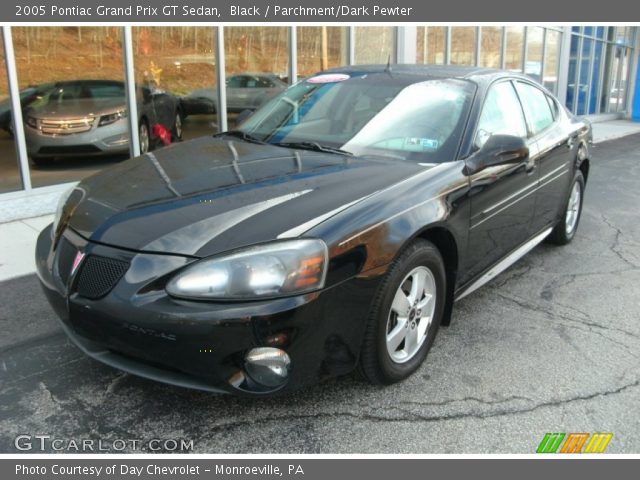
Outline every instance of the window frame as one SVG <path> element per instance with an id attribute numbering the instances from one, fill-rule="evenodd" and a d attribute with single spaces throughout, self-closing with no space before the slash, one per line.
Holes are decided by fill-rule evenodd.
<path id="1" fill-rule="evenodd" d="M 513 82 L 515 79 L 511 77 L 503 77 L 505 78 L 500 78 L 494 81 L 487 87 L 482 99 L 482 103 L 479 107 L 477 118 L 473 133 L 470 140 L 471 142 L 471 154 L 479 150 L 476 144 L 476 139 L 487 100 L 492 89 L 502 83 L 509 83 L 514 92 L 517 103 L 520 109 L 526 132 L 525 140 L 531 138 L 531 135 L 527 120 L 521 100 L 518 94 L 517 89 Z"/>
<path id="2" fill-rule="evenodd" d="M 511 79 L 523 111 L 528 132 L 528 138 L 532 139 L 544 135 L 553 127 L 557 124 L 559 117 L 559 108 L 556 99 L 544 88 L 528 80 L 520 78 Z M 540 91 L 545 97 L 545 104 L 549 109 L 551 115 L 552 121 L 551 123 L 541 130 L 534 133 L 532 126 L 532 122 L 527 113 L 527 108 L 525 107 L 525 103 L 518 90 L 517 83 L 522 83 Z M 555 113 L 548 101 L 552 100 L 556 106 Z"/>

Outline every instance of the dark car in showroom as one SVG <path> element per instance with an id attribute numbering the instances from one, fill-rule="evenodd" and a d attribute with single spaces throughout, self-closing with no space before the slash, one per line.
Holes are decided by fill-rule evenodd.
<path id="1" fill-rule="evenodd" d="M 398 66 L 351 66 L 320 73 L 296 84 L 268 102 L 236 130 L 175 145 L 129 160 L 84 180 L 62 198 L 54 222 L 39 235 L 36 251 L 37 272 L 43 287 L 67 334 L 88 356 L 127 372 L 167 383 L 211 391 L 251 395 L 283 392 L 356 370 L 374 384 L 389 384 L 406 378 L 423 363 L 441 325 L 450 323 L 453 304 L 501 272 L 545 239 L 559 245 L 569 244 L 577 231 L 589 168 L 590 126 L 566 111 L 552 94 L 526 76 L 503 71 L 468 67 Z"/>
<path id="2" fill-rule="evenodd" d="M 287 88 L 287 84 L 275 74 L 263 73 L 245 73 L 231 76 L 226 79 L 226 88 L 227 110 L 234 113 L 240 113 L 246 110 L 255 110 L 267 101 Z M 185 115 L 210 114 L 217 112 L 217 88 L 204 88 L 195 90 L 181 98 Z"/>
<path id="3" fill-rule="evenodd" d="M 26 108 L 23 114 L 25 125 L 25 134 L 29 156 L 36 163 L 42 164 L 56 157 L 109 155 L 126 154 L 129 150 L 129 139 L 125 87 L 123 81 L 107 80 L 73 80 L 54 83 Z M 169 132 L 174 140 L 181 140 L 183 115 L 179 98 L 162 90 L 145 86 L 137 86 L 137 102 L 140 151 L 144 153 L 160 143 L 154 132 L 157 124 Z"/>

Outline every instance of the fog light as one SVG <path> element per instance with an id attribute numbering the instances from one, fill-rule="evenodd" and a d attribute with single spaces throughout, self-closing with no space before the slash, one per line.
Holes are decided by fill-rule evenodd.
<path id="1" fill-rule="evenodd" d="M 255 382 L 268 387 L 277 387 L 283 385 L 288 378 L 291 361 L 286 352 L 277 348 L 265 347 L 261 347 L 250 350 L 245 358 L 245 369 L 247 373 Z"/>

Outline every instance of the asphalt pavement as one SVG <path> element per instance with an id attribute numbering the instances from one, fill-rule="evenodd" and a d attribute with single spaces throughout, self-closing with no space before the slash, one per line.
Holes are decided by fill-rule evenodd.
<path id="1" fill-rule="evenodd" d="M 124 374 L 86 358 L 63 334 L 33 275 L 0 283 L 0 452 L 15 452 L 14 439 L 19 434 L 43 434 L 62 439 L 101 439 L 107 443 L 117 439 L 183 438 L 193 440 L 193 452 L 210 453 L 533 453 L 546 432 L 612 432 L 608 453 L 640 453 L 640 187 L 640 134 L 595 145 L 581 224 L 575 240 L 565 248 L 543 244 L 484 287 L 456 304 L 452 326 L 442 329 L 425 364 L 408 381 L 388 387 L 371 387 L 352 374 L 284 397 L 253 399 L 218 396 L 163 385 Z"/>

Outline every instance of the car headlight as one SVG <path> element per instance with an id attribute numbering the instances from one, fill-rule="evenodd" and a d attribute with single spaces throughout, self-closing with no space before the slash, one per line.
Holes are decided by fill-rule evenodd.
<path id="1" fill-rule="evenodd" d="M 196 299 L 242 300 L 278 297 L 309 292 L 324 287 L 328 262 L 328 251 L 325 243 L 317 238 L 281 241 L 242 249 L 230 254 L 198 261 L 177 274 L 166 286 L 166 290 L 171 296 Z"/>
<path id="2" fill-rule="evenodd" d="M 76 187 L 74 186 L 70 188 L 61 195 L 58 201 L 54 217 L 53 225 L 52 230 L 52 234 L 55 238 L 57 230 L 59 226 L 66 203 L 69 198 Z"/>
<path id="3" fill-rule="evenodd" d="M 39 128 L 38 127 L 38 122 L 36 118 L 35 117 L 27 116 L 26 119 L 26 124 L 35 129 Z"/>
<path id="4" fill-rule="evenodd" d="M 99 122 L 98 126 L 105 126 L 113 123 L 123 118 L 127 118 L 127 114 L 126 110 L 121 110 L 111 114 L 101 116 Z"/>

